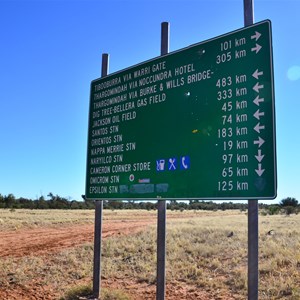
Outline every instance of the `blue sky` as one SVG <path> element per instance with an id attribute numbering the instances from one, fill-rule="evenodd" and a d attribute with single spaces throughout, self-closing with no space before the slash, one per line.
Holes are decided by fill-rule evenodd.
<path id="1" fill-rule="evenodd" d="M 243 0 L 237 0 L 174 0 L 130 0 L 126 1 L 106 0 L 37 0 L 33 1 L 19 0 L 0 0 L 0 110 L 1 114 L 0 123 L 0 194 L 5 195 L 12 193 L 17 197 L 35 198 L 50 192 L 72 199 L 80 200 L 85 188 L 85 179 L 89 94 L 90 82 L 100 76 L 102 52 L 110 53 L 110 73 L 117 71 L 160 55 L 160 30 L 161 22 L 166 21 L 170 22 L 170 51 L 174 51 L 237 29 L 243 27 Z M 300 144 L 299 123 L 300 101 L 300 0 L 256 0 L 254 6 L 256 23 L 269 18 L 272 22 L 277 141 L 278 196 L 274 203 L 289 196 L 300 200 L 299 172 L 300 168 L 299 152 Z"/>

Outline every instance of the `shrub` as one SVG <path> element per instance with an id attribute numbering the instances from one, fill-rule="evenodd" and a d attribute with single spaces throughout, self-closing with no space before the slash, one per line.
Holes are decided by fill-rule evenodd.
<path id="1" fill-rule="evenodd" d="M 275 215 L 279 214 L 280 210 L 280 207 L 276 205 L 271 205 L 268 209 L 269 216 L 270 215 Z"/>

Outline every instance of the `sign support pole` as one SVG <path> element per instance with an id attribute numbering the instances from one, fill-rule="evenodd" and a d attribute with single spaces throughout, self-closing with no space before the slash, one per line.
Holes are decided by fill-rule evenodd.
<path id="1" fill-rule="evenodd" d="M 156 300 L 165 300 L 165 289 L 166 281 L 165 277 L 166 271 L 165 265 L 166 266 L 166 200 L 158 200 L 158 209 L 157 232 L 157 283 Z M 164 21 L 161 25 L 161 55 L 166 55 L 169 51 L 169 23 Z"/>
<path id="2" fill-rule="evenodd" d="M 258 200 L 248 200 L 248 300 L 258 300 Z"/>
<path id="3" fill-rule="evenodd" d="M 95 216 L 94 239 L 94 254 L 93 277 L 93 296 L 98 299 L 100 297 L 101 289 L 101 257 L 102 235 L 102 226 L 103 204 L 103 200 L 95 200 Z M 102 56 L 102 60 L 101 77 L 105 77 L 108 73 L 109 55 L 104 53 Z"/>
<path id="4" fill-rule="evenodd" d="M 258 300 L 258 250 L 259 246 L 258 245 L 258 200 L 248 200 L 248 300 Z M 244 25 L 247 26 L 254 24 L 254 19 L 253 0 L 244 0 Z"/>
<path id="5" fill-rule="evenodd" d="M 166 201 L 164 200 L 159 200 L 158 202 L 158 206 L 157 241 L 157 283 L 156 300 L 164 300 L 165 298 L 165 289 L 166 281 L 165 277 L 166 269 L 165 271 L 166 259 Z"/>
<path id="6" fill-rule="evenodd" d="M 103 204 L 103 200 L 96 200 L 95 203 L 95 218 L 94 239 L 94 256 L 93 277 L 93 296 L 97 299 L 98 299 L 100 295 L 101 285 L 101 255 L 102 233 L 102 220 Z"/>

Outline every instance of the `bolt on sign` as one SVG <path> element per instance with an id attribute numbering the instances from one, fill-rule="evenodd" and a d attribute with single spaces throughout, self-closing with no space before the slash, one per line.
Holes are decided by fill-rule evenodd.
<path id="1" fill-rule="evenodd" d="M 86 188 L 86 198 L 91 199 L 215 199 L 219 200 L 250 199 L 272 199 L 276 197 L 277 184 L 276 173 L 275 122 L 271 29 L 271 22 L 267 20 L 256 24 L 148 61 L 91 82 L 88 142 Z"/>

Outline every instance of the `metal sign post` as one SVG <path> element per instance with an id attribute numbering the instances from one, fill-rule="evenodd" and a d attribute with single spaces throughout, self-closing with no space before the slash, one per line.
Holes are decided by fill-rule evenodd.
<path id="1" fill-rule="evenodd" d="M 95 200 L 95 215 L 94 238 L 94 251 L 93 274 L 93 294 L 95 298 L 99 298 L 101 290 L 101 262 L 102 230 L 103 200 Z M 105 77 L 108 73 L 109 55 L 104 53 L 102 56 L 102 60 L 101 77 Z"/>
<path id="2" fill-rule="evenodd" d="M 166 200 L 158 200 L 158 209 L 157 232 L 157 279 L 156 300 L 165 300 L 166 272 Z M 164 21 L 161 25 L 161 55 L 163 56 L 169 52 L 169 23 Z"/>
<path id="3" fill-rule="evenodd" d="M 165 298 L 166 275 L 166 200 L 159 200 L 157 208 L 158 208 L 157 231 L 157 273 L 156 296 L 156 300 L 164 300 Z"/>
<path id="4" fill-rule="evenodd" d="M 259 245 L 258 244 L 258 200 L 248 200 L 248 300 L 258 300 L 258 254 Z M 254 20 L 253 1 L 251 0 L 244 0 L 244 25 L 248 26 L 253 24 Z"/>
<path id="5" fill-rule="evenodd" d="M 101 256 L 102 234 L 102 222 L 103 204 L 103 200 L 96 200 L 95 203 L 95 216 L 94 237 L 94 251 L 93 272 L 93 296 L 98 299 L 100 295 L 101 289 Z"/>
<path id="6" fill-rule="evenodd" d="M 248 300 L 257 300 L 258 298 L 258 258 L 258 251 L 259 247 L 258 242 L 258 200 L 249 200 L 248 203 Z"/>

